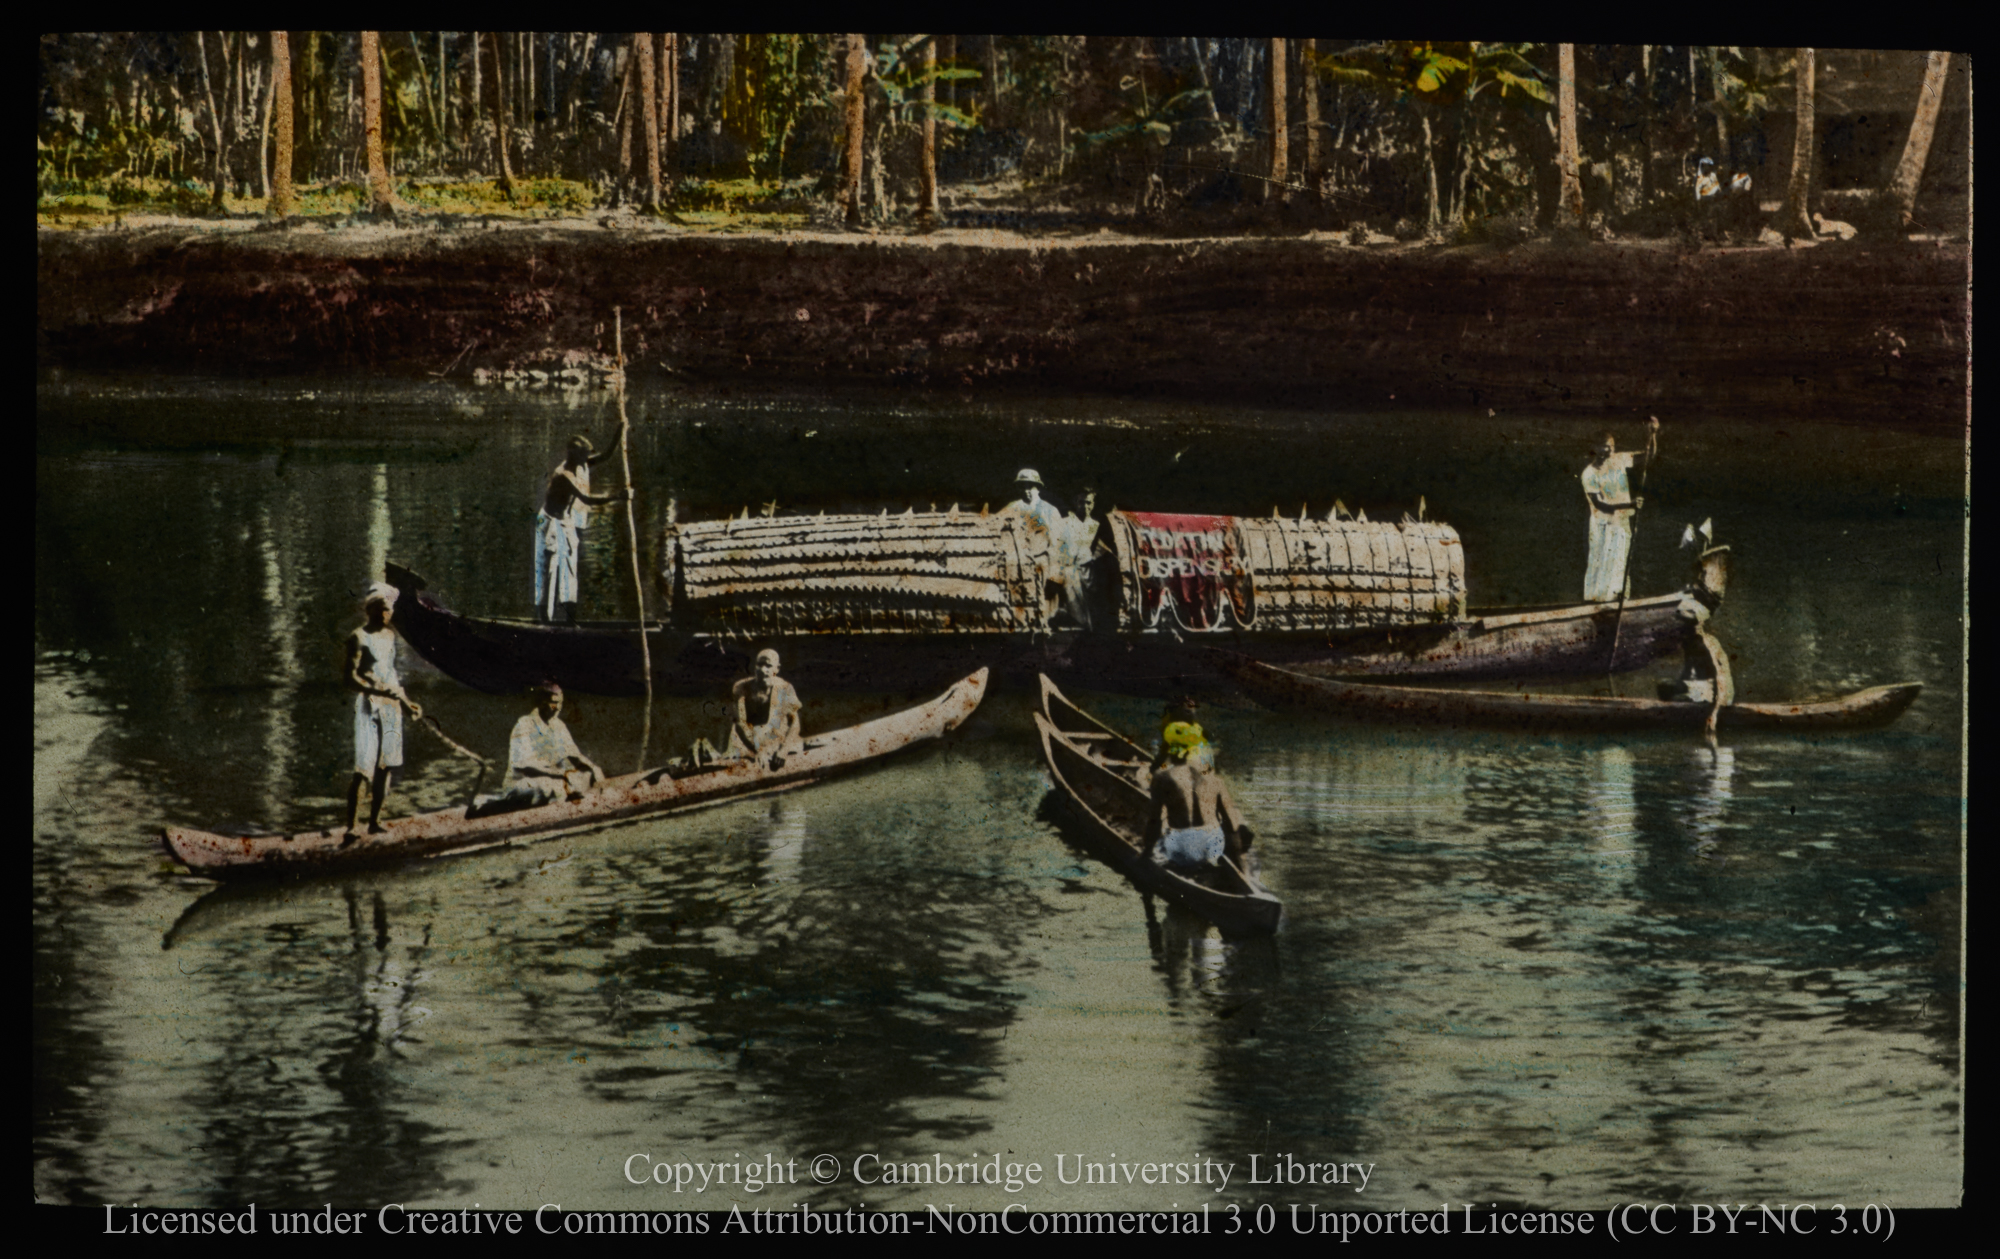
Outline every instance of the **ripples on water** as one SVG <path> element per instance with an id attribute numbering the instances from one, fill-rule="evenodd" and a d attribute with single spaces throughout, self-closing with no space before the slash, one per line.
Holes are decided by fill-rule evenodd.
<path id="1" fill-rule="evenodd" d="M 1829 428 L 1809 466 L 1768 433 L 1680 428 L 1654 492 L 1676 518 L 1715 515 L 1741 553 L 1721 631 L 1748 699 L 1920 679 L 1927 692 L 1893 729 L 1822 739 L 1734 738 L 1716 753 L 1673 737 L 1535 739 L 1350 725 L 1219 708 L 1205 715 L 1289 914 L 1276 940 L 1230 945 L 1175 909 L 1148 903 L 1062 838 L 1021 695 L 999 693 L 951 743 L 813 790 L 517 851 L 284 887 L 213 890 L 175 876 L 146 836 L 162 822 L 298 827 L 334 817 L 346 774 L 348 699 L 334 680 L 355 592 L 388 555 L 412 561 L 460 608 L 522 611 L 533 493 L 568 430 L 604 428 L 602 406 L 421 389 L 194 388 L 160 395 L 113 384 L 44 388 L 38 473 L 34 862 L 36 1187 L 44 1200 L 286 1205 L 408 1203 L 665 1207 L 720 1203 L 625 1183 L 622 1160 L 854 1154 L 1234 1160 L 1232 1191 L 1048 1185 L 1027 1195 L 955 1186 L 958 1206 L 1132 1206 L 1320 1198 L 1241 1184 L 1250 1153 L 1376 1164 L 1362 1207 L 1496 1201 L 1591 1207 L 1629 1199 L 1953 1201 L 1958 1173 L 1958 498 L 1954 453 L 1897 435 Z M 1034 462 L 1058 488 L 1093 478 L 1118 505 L 1237 512 L 1334 496 L 1386 512 L 1420 492 L 1464 533 L 1479 598 L 1561 600 L 1582 569 L 1575 475 L 1588 426 L 1415 416 L 1311 428 L 1295 417 L 1064 407 L 891 413 L 796 402 L 649 403 L 635 433 L 642 484 L 668 486 L 699 516 L 770 498 L 807 507 L 1005 498 L 1012 467 Z M 518 705 L 470 693 L 406 659 L 416 696 L 460 739 L 497 751 Z M 445 808 L 470 790 L 467 766 L 415 733 L 396 808 Z M 615 771 L 638 746 L 636 705 L 575 696 L 572 728 Z M 920 1206 L 940 1192 L 845 1184 L 739 1199 Z M 720 733 L 698 702 L 662 702 L 655 747 Z M 809 697 L 809 719 L 837 725 L 903 699 Z M 1641 539 L 1640 589 L 1679 579 L 1671 542 Z M 1148 730 L 1154 706 L 1113 696 L 1079 696 L 1113 722 Z M 585 581 L 621 571 L 617 530 L 594 529 Z"/>

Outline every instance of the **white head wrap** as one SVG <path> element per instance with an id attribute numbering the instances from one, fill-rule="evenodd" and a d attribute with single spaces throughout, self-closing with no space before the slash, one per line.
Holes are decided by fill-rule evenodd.
<path id="1" fill-rule="evenodd" d="M 397 588 L 382 582 L 374 582 L 369 585 L 364 594 L 362 604 L 364 608 L 373 603 L 379 601 L 392 610 L 401 594 Z"/>

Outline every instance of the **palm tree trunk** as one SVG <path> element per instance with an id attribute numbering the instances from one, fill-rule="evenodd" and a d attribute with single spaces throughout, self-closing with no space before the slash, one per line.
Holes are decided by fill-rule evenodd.
<path id="1" fill-rule="evenodd" d="M 633 55 L 638 71 L 638 130 L 645 157 L 646 183 L 641 207 L 648 213 L 658 212 L 660 197 L 660 161 L 657 110 L 656 67 L 651 33 L 633 34 Z"/>
<path id="2" fill-rule="evenodd" d="M 499 33 L 488 33 L 492 49 L 493 63 L 495 136 L 500 188 L 504 196 L 510 199 L 515 195 L 509 152 L 509 132 L 508 99 L 504 72 L 501 38 Z"/>
<path id="3" fill-rule="evenodd" d="M 675 107 L 673 87 L 674 68 L 673 34 L 654 33 L 654 42 L 657 61 L 655 78 L 657 95 L 658 147 L 664 189 L 670 189 L 672 183 L 669 166 L 674 130 L 673 122 Z"/>
<path id="4" fill-rule="evenodd" d="M 275 150 L 269 214 L 281 220 L 295 213 L 297 208 L 292 183 L 293 143 L 293 97 L 288 32 L 275 30 L 272 34 L 273 84 L 273 104 L 275 139 Z"/>
<path id="5" fill-rule="evenodd" d="M 394 199 L 383 148 L 381 83 L 382 65 L 378 31 L 361 31 L 361 59 L 365 147 L 372 214 L 379 218 L 393 218 L 395 213 Z"/>
<path id="6" fill-rule="evenodd" d="M 1574 44 L 1558 45 L 1558 165 L 1560 176 L 1560 209 L 1557 220 L 1559 229 L 1580 230 L 1583 224 L 1584 206 L 1580 176 L 1577 125 Z"/>
<path id="7" fill-rule="evenodd" d="M 1915 201 L 1940 111 L 1951 55 L 1948 51 L 1932 51 L 1929 55 L 1918 102 L 1904 150 L 1888 189 L 1888 199 L 1900 229 L 1908 230 L 1914 220 Z"/>
<path id="8" fill-rule="evenodd" d="M 628 47 L 623 58 L 623 67 L 619 75 L 619 101 L 616 111 L 618 165 L 614 198 L 615 204 L 623 204 L 630 191 L 633 167 L 633 142 L 635 106 L 632 89 L 635 73 Z"/>
<path id="9" fill-rule="evenodd" d="M 441 150 L 443 139 L 443 128 L 441 116 L 431 90 L 429 76 L 424 66 L 423 53 L 415 31 L 407 34 L 417 66 L 417 77 L 419 82 L 425 115 L 430 123 Z"/>
<path id="10" fill-rule="evenodd" d="M 921 195 L 918 215 L 926 222 L 935 223 L 939 215 L 939 197 L 936 168 L 936 120 L 934 107 L 936 100 L 936 41 L 934 37 L 924 42 L 923 61 L 921 171 Z"/>
<path id="11" fill-rule="evenodd" d="M 1289 200 L 1288 169 L 1286 42 L 1283 38 L 1270 38 L 1268 72 L 1269 78 L 1267 115 L 1271 136 L 1270 181 L 1265 186 L 1265 200 L 1282 203 Z"/>
<path id="12" fill-rule="evenodd" d="M 865 35 L 848 34 L 845 99 L 845 161 L 842 196 L 847 224 L 852 227 L 861 226 L 861 186 L 865 117 L 863 86 L 866 62 Z"/>
<path id="13" fill-rule="evenodd" d="M 202 86 L 210 117 L 213 146 L 210 157 L 210 172 L 213 188 L 211 205 L 219 209 L 226 208 L 226 196 L 224 184 L 224 153 L 225 145 L 222 120 L 212 87 L 206 55 L 205 34 L 198 30 L 196 34 Z"/>
<path id="14" fill-rule="evenodd" d="M 1776 228 L 1788 238 L 1810 238 L 1815 234 L 1808 208 L 1811 191 L 1812 168 L 1815 154 L 1815 49 L 1799 48 L 1795 71 L 1795 129 L 1791 171 L 1788 180 L 1786 200 Z"/>
<path id="15" fill-rule="evenodd" d="M 464 142 L 468 158 L 472 157 L 476 146 L 478 121 L 483 111 L 484 94 L 482 80 L 482 41 L 480 32 L 471 32 L 471 54 L 469 72 L 467 106 L 464 112 Z"/>
<path id="16" fill-rule="evenodd" d="M 266 77 L 264 84 L 264 98 L 261 109 L 258 148 L 258 158 L 259 196 L 265 200 L 268 208 L 271 192 L 269 165 L 269 152 L 272 115 L 275 103 L 275 78 Z"/>
<path id="17" fill-rule="evenodd" d="M 1312 193 L 1317 197 L 1321 162 L 1321 123 L 1318 82 L 1315 63 L 1316 57 L 1316 39 L 1305 39 L 1301 44 L 1300 59 L 1304 138 L 1303 174 Z"/>
<path id="18" fill-rule="evenodd" d="M 1434 235 L 1441 231 L 1441 219 L 1440 198 L 1431 121 L 1426 111 L 1420 115 L 1424 139 L 1424 159 L 1427 184 L 1428 203 L 1427 233 Z"/>

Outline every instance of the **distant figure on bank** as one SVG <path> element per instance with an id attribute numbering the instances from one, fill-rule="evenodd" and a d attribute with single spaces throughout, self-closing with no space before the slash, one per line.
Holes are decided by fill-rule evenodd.
<path id="1" fill-rule="evenodd" d="M 422 719 L 422 709 L 409 699 L 400 684 L 395 662 L 397 636 L 391 623 L 398 590 L 379 581 L 370 586 L 362 601 L 366 624 L 355 629 L 346 639 L 343 680 L 356 694 L 354 725 L 355 763 L 348 791 L 348 814 L 343 844 L 355 841 L 362 791 L 370 791 L 368 834 L 383 834 L 380 816 L 391 778 L 403 763 L 403 713 L 406 708 L 412 721 Z"/>
<path id="2" fill-rule="evenodd" d="M 1195 755 L 1206 743 L 1199 726 L 1179 721 L 1168 726 L 1163 734 L 1168 754 L 1168 764 L 1154 772 L 1151 782 L 1152 809 L 1146 840 L 1148 855 L 1156 851 L 1167 866 L 1185 871 L 1215 867 L 1225 855 L 1239 861 L 1255 838 L 1241 817 L 1222 777 Z"/>
<path id="3" fill-rule="evenodd" d="M 1626 587 L 1634 513 L 1643 507 L 1643 499 L 1635 499 L 1631 493 L 1628 474 L 1639 455 L 1618 452 L 1613 436 L 1607 432 L 1600 437 L 1595 456 L 1579 478 L 1590 510 L 1588 562 L 1584 586 L 1584 600 L 1595 602 L 1617 601 Z M 1657 456 L 1658 419 L 1649 421 L 1647 459 Z"/>
<path id="4" fill-rule="evenodd" d="M 587 527 L 590 506 L 601 506 L 630 497 L 630 489 L 595 496 L 590 493 L 590 468 L 612 452 L 596 453 L 588 438 L 580 434 L 571 437 L 565 461 L 550 474 L 535 525 L 536 562 L 534 587 L 537 615 L 542 621 L 575 620 L 578 597 L 579 531 Z M 629 422 L 621 418 L 617 437 L 611 442 L 614 449 L 622 438 Z"/>
<path id="5" fill-rule="evenodd" d="M 786 758 L 802 751 L 799 715 L 802 703 L 790 683 L 779 677 L 780 654 L 771 648 L 760 651 L 755 658 L 755 674 L 734 683 L 735 714 L 725 755 L 733 760 L 751 757 L 772 769 L 782 769 Z"/>
<path id="6" fill-rule="evenodd" d="M 561 687 L 550 680 L 535 688 L 536 709 L 518 719 L 510 735 L 508 772 L 500 794 L 478 797 L 467 816 L 480 816 L 542 806 L 562 800 L 580 800 L 585 791 L 603 781 L 606 776 L 601 767 L 582 754 L 560 716 L 565 699 Z"/>

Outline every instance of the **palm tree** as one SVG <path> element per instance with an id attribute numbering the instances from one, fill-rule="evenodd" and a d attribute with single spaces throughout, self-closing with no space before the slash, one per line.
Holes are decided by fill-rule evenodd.
<path id="1" fill-rule="evenodd" d="M 635 103 L 638 114 L 638 130 L 645 155 L 646 185 L 641 208 L 648 212 L 657 212 L 660 200 L 660 150 L 657 120 L 657 94 L 653 42 L 651 33 L 634 33 L 633 38 L 633 54 L 637 68 L 637 93 Z"/>
<path id="2" fill-rule="evenodd" d="M 866 64 L 865 34 L 848 34 L 845 110 L 846 139 L 842 197 L 845 207 L 846 222 L 851 227 L 861 226 L 861 171 L 863 156 L 865 115 L 863 87 Z"/>
<path id="3" fill-rule="evenodd" d="M 1318 196 L 1320 157 L 1320 116 L 1317 74 L 1315 70 L 1316 52 L 1316 39 L 1305 39 L 1301 45 L 1302 108 L 1304 137 L 1303 172 L 1314 196 Z"/>
<path id="4" fill-rule="evenodd" d="M 226 163 L 226 145 L 222 116 L 218 109 L 211 82 L 206 54 L 205 32 L 196 31 L 201 82 L 211 122 L 212 142 L 210 169 L 213 186 L 211 205 L 217 209 L 226 209 L 225 177 Z"/>
<path id="5" fill-rule="evenodd" d="M 1903 153 L 1885 195 L 1886 206 L 1893 214 L 1892 221 L 1899 230 L 1907 231 L 1913 223 L 1915 200 L 1937 123 L 1950 62 L 1949 51 L 1931 51 L 1927 62 L 1917 106 Z"/>
<path id="6" fill-rule="evenodd" d="M 1558 45 L 1558 165 L 1561 183 L 1558 229 L 1580 230 L 1583 224 L 1584 208 L 1579 166 L 1576 104 L 1575 45 L 1566 43 Z"/>
<path id="7" fill-rule="evenodd" d="M 372 214 L 379 218 L 394 218 L 395 204 L 382 143 L 381 74 L 382 65 L 378 31 L 362 31 L 361 36 L 361 59 L 365 145 Z"/>
<path id="8" fill-rule="evenodd" d="M 1788 238 L 1812 238 L 1815 232 L 1808 211 L 1815 146 L 1815 109 L 1814 105 L 1815 49 L 1799 48 L 1795 65 L 1795 129 L 1792 162 L 1785 203 L 1779 215 L 1776 229 Z"/>
<path id="9" fill-rule="evenodd" d="M 940 213 L 936 166 L 936 39 L 932 37 L 924 40 L 922 68 L 923 79 L 922 91 L 921 195 L 918 214 L 926 223 L 935 223 Z"/>
<path id="10" fill-rule="evenodd" d="M 503 196 L 512 199 L 514 189 L 509 152 L 508 117 L 508 104 L 503 73 L 499 33 L 487 32 L 492 49 L 493 69 L 495 134 L 500 188 Z M 477 55 L 477 37 L 475 33 L 475 59 Z"/>
<path id="11" fill-rule="evenodd" d="M 291 216 L 297 208 L 292 182 L 293 144 L 293 104 L 288 31 L 273 31 L 272 35 L 273 85 L 272 109 L 275 126 L 275 155 L 269 213 L 280 219 Z"/>
<path id="12" fill-rule="evenodd" d="M 1271 136 L 1271 155 L 1269 181 L 1265 186 L 1265 197 L 1267 201 L 1275 197 L 1280 203 L 1289 199 L 1288 174 L 1287 121 L 1286 42 L 1282 37 L 1269 40 L 1269 62 L 1268 117 Z"/>

